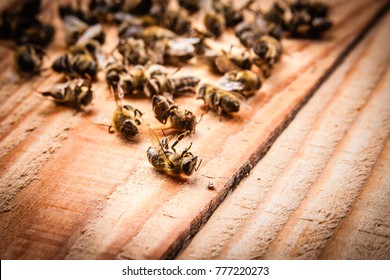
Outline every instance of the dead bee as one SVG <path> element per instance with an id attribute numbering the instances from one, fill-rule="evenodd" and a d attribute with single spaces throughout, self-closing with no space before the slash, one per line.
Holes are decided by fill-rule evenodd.
<path id="1" fill-rule="evenodd" d="M 90 26 L 78 18 L 74 16 L 68 15 L 70 16 L 65 16 L 64 20 L 65 30 L 65 39 L 68 46 L 74 45 L 76 43 L 81 41 L 82 42 L 89 40 L 95 40 L 102 44 L 104 43 L 105 39 L 105 33 L 104 33 L 101 25 L 97 24 Z"/>
<path id="2" fill-rule="evenodd" d="M 257 74 L 249 70 L 243 70 L 239 71 L 233 70 L 226 73 L 223 77 L 218 80 L 217 85 L 220 88 L 224 90 L 233 91 L 237 92 L 241 94 L 246 98 L 254 94 L 260 88 L 262 84 L 260 79 Z"/>
<path id="3" fill-rule="evenodd" d="M 38 45 L 42 47 L 48 45 L 52 40 L 54 33 L 54 28 L 52 25 L 43 23 L 37 18 L 41 10 L 41 0 L 27 0 L 25 1 L 21 1 L 11 8 L 4 11 L 0 14 L 0 37 L 4 39 L 11 39 L 19 45 L 24 44 L 31 44 Z"/>
<path id="4" fill-rule="evenodd" d="M 237 93 L 230 91 L 223 90 L 219 88 L 206 83 L 200 86 L 198 93 L 197 99 L 203 99 L 206 108 L 218 113 L 219 114 L 228 114 L 238 112 L 240 108 L 240 98 Z"/>
<path id="5" fill-rule="evenodd" d="M 200 0 L 179 0 L 179 5 L 191 13 L 191 14 L 199 10 L 200 6 Z"/>
<path id="6" fill-rule="evenodd" d="M 123 63 L 117 60 L 113 56 L 109 58 L 105 67 L 106 81 L 108 85 L 108 86 L 113 87 L 115 91 L 116 90 L 118 85 L 119 85 L 121 78 L 121 76 L 126 75 L 128 72 L 126 68 L 123 64 Z"/>
<path id="7" fill-rule="evenodd" d="M 217 12 L 209 12 L 205 14 L 203 21 L 206 29 L 210 32 L 216 37 L 220 37 L 225 30 L 226 29 L 226 25 L 224 16 Z"/>
<path id="8" fill-rule="evenodd" d="M 39 73 L 41 69 L 43 62 L 43 58 L 46 53 L 42 48 L 36 45 L 28 44 L 17 47 L 15 53 L 15 65 L 18 72 L 33 73 Z"/>
<path id="9" fill-rule="evenodd" d="M 169 175 L 176 176 L 190 176 L 193 172 L 198 170 L 201 163 L 201 160 L 197 166 L 197 161 L 198 157 L 189 152 L 192 144 L 180 152 L 176 151 L 175 146 L 185 137 L 189 134 L 189 132 L 185 132 L 179 135 L 177 139 L 173 143 L 169 148 L 169 138 L 165 136 L 160 141 L 154 131 L 150 129 L 149 132 L 152 143 L 152 146 L 148 148 L 147 152 L 147 156 L 148 160 L 154 168 Z"/>
<path id="10" fill-rule="evenodd" d="M 291 36 L 295 37 L 312 38 L 316 38 L 320 36 L 323 32 L 327 30 L 332 26 L 332 22 L 328 17 L 329 12 L 329 8 L 327 4 L 322 2 L 308 1 L 302 1 L 300 0 L 290 4 L 289 7 L 291 10 L 292 16 L 291 20 L 288 25 Z"/>
<path id="11" fill-rule="evenodd" d="M 132 107 L 131 105 L 121 105 L 120 103 L 123 99 L 123 92 L 120 86 L 118 88 L 119 93 L 115 92 L 114 93 L 116 104 L 116 109 L 113 115 L 112 121 L 112 125 L 115 129 L 115 130 L 119 132 L 121 136 L 128 140 L 132 140 L 135 135 L 139 133 L 138 127 L 141 123 L 140 118 L 142 117 L 143 113 L 137 109 Z M 112 133 L 111 126 L 109 126 L 109 132 Z"/>
<path id="12" fill-rule="evenodd" d="M 80 79 L 75 79 L 64 83 L 56 84 L 50 91 L 40 92 L 44 96 L 49 96 L 53 98 L 54 102 L 72 107 L 79 109 L 88 105 L 92 102 L 93 97 L 92 84 L 90 80 Z"/>
<path id="13" fill-rule="evenodd" d="M 149 61 L 149 56 L 148 56 L 146 47 L 144 41 L 141 39 L 127 38 L 129 39 L 121 39 L 119 43 L 117 48 L 119 52 L 123 57 L 123 62 L 125 63 L 139 65 L 137 64 L 144 65 Z"/>
<path id="14" fill-rule="evenodd" d="M 196 77 L 190 76 L 176 78 L 172 78 L 171 75 L 156 75 L 150 78 L 146 83 L 146 91 L 147 95 L 151 98 L 156 95 L 161 95 L 165 93 L 169 94 L 173 96 L 179 96 L 186 92 L 195 93 L 195 88 L 200 81 L 200 79 Z"/>
<path id="15" fill-rule="evenodd" d="M 196 53 L 195 45 L 200 43 L 200 38 L 176 38 L 174 39 L 161 41 L 165 44 L 164 47 L 164 62 L 168 64 L 175 65 L 181 65 L 194 57 Z"/>
<path id="16" fill-rule="evenodd" d="M 191 22 L 189 18 L 189 16 L 186 10 L 184 9 L 179 8 L 175 9 L 168 9 L 165 13 L 163 17 L 161 22 L 163 26 L 171 30 L 177 34 L 182 35 L 189 32 L 191 29 Z"/>
<path id="17" fill-rule="evenodd" d="M 141 34 L 141 38 L 144 40 L 147 45 L 152 47 L 155 43 L 156 42 L 164 39 L 171 40 L 177 37 L 177 35 L 172 31 L 166 28 L 158 26 L 151 26 L 143 29 Z"/>
<path id="18" fill-rule="evenodd" d="M 55 60 L 52 65 L 52 69 L 57 72 L 62 73 L 68 76 L 73 78 L 78 77 L 84 77 L 88 74 L 95 81 L 98 70 L 98 66 L 99 50 L 100 44 L 94 40 L 90 40 L 82 44 L 78 44 L 70 47 L 66 53 Z"/>
<path id="19" fill-rule="evenodd" d="M 166 129 L 172 129 L 180 131 L 188 131 L 195 134 L 195 128 L 198 123 L 194 114 L 190 111 L 183 109 L 179 106 L 175 104 L 171 99 L 160 95 L 153 96 L 152 101 L 153 111 L 155 114 L 156 119 L 160 121 L 161 123 L 166 124 L 169 119 L 171 125 Z"/>
<path id="20" fill-rule="evenodd" d="M 211 49 L 207 50 L 203 56 L 199 57 L 204 59 L 217 73 L 225 73 L 229 71 L 234 70 L 250 69 L 252 65 L 251 55 L 249 51 L 245 49 L 238 49 L 240 50 L 232 53 L 232 46 L 228 52 L 222 49 L 221 52 L 217 52 Z"/>
<path id="21" fill-rule="evenodd" d="M 129 71 L 120 76 L 120 81 L 119 83 L 123 90 L 126 95 L 131 95 L 146 94 L 148 97 L 148 92 L 145 91 L 145 86 L 150 79 L 156 76 L 163 75 L 167 75 L 167 70 L 162 65 L 152 64 L 148 64 L 145 66 L 137 65 Z"/>
<path id="22" fill-rule="evenodd" d="M 58 12 L 61 18 L 65 20 L 65 17 L 70 16 L 76 17 L 82 21 L 90 25 L 98 23 L 98 18 L 91 13 L 92 12 L 87 12 L 82 8 L 81 4 L 81 0 L 78 0 L 77 3 L 76 7 L 70 4 L 60 5 L 58 7 Z"/>
<path id="23" fill-rule="evenodd" d="M 261 68 L 264 77 L 269 77 L 275 64 L 279 61 L 283 50 L 281 43 L 275 38 L 266 34 L 254 42 L 253 48 L 251 49 L 252 59 L 253 63 L 257 66 Z"/>
<path id="24" fill-rule="evenodd" d="M 247 2 L 243 7 L 239 9 L 235 9 L 234 4 L 232 0 L 227 1 L 216 0 L 218 1 L 213 1 L 212 6 L 215 11 L 220 14 L 223 15 L 226 23 L 226 27 L 230 27 L 234 26 L 243 21 L 244 17 L 243 12 L 243 10 L 250 6 L 255 1 L 253 0 L 247 1 Z"/>

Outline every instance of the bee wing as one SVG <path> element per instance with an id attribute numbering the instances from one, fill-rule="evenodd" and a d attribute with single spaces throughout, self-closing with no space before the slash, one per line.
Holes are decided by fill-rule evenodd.
<path id="1" fill-rule="evenodd" d="M 99 125 L 110 126 L 111 124 L 106 115 L 102 114 L 97 114 L 99 115 L 95 115 L 91 120 L 92 123 Z"/>
<path id="2" fill-rule="evenodd" d="M 111 90 L 114 96 L 116 104 L 116 106 L 118 110 L 122 110 L 122 108 L 124 97 L 124 92 L 121 86 L 119 84 L 115 90 L 112 86 L 111 89 Z"/>
<path id="3" fill-rule="evenodd" d="M 87 29 L 83 34 L 78 40 L 76 44 L 82 44 L 89 40 L 89 39 L 93 38 L 98 35 L 102 32 L 102 25 L 100 24 L 96 24 L 94 25 L 93 25 L 88 28 L 88 24 L 87 27 Z"/>
<path id="4" fill-rule="evenodd" d="M 232 70 L 241 70 L 240 68 L 224 55 L 220 55 L 222 56 L 218 56 L 215 60 L 215 64 L 217 68 L 221 73 L 225 73 Z"/>
<path id="5" fill-rule="evenodd" d="M 217 81 L 216 85 L 220 88 L 224 90 L 231 91 L 240 91 L 244 89 L 245 87 L 244 83 L 239 81 L 233 81 L 229 79 L 226 77 L 222 77 Z"/>
<path id="6" fill-rule="evenodd" d="M 152 145 L 156 150 L 161 151 L 164 156 L 164 158 L 169 164 L 173 166 L 173 164 L 168 157 L 163 146 L 162 145 L 158 137 L 154 131 L 150 128 L 149 127 L 148 133 L 152 143 Z"/>
<path id="7" fill-rule="evenodd" d="M 167 50 L 170 54 L 178 56 L 183 56 L 194 53 L 195 49 L 195 48 L 191 42 L 192 41 L 188 41 L 185 39 L 191 39 L 191 38 L 179 38 L 177 39 L 171 40 L 169 46 L 168 50 Z M 192 39 L 196 39 L 197 38 L 193 38 Z"/>
<path id="8" fill-rule="evenodd" d="M 71 15 L 67 15 L 66 17 L 65 15 L 64 22 L 65 30 L 70 33 L 76 31 L 80 30 L 84 30 L 88 29 L 88 25 L 77 17 Z"/>

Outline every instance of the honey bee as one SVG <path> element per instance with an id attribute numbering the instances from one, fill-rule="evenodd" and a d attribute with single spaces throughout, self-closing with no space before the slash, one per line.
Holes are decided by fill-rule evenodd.
<path id="1" fill-rule="evenodd" d="M 197 166 L 198 157 L 194 155 L 189 151 L 192 145 L 192 143 L 186 148 L 182 151 L 176 151 L 175 146 L 185 137 L 189 134 L 189 131 L 180 134 L 169 148 L 169 138 L 165 136 L 160 141 L 154 131 L 150 129 L 149 132 L 152 143 L 152 146 L 148 148 L 147 152 L 147 156 L 148 160 L 151 164 L 156 170 L 160 171 L 172 176 L 189 176 L 199 169 L 201 162 L 201 160 Z"/>
<path id="2" fill-rule="evenodd" d="M 185 9 L 178 8 L 176 9 L 169 9 L 167 10 L 162 18 L 162 25 L 172 31 L 179 35 L 182 35 L 189 32 L 191 29 L 191 22 L 189 18 L 188 13 Z"/>
<path id="3" fill-rule="evenodd" d="M 225 30 L 226 28 L 226 24 L 225 19 L 223 15 L 217 12 L 210 12 L 206 13 L 203 19 L 204 24 L 206 29 L 210 32 L 216 37 L 220 37 Z"/>
<path id="4" fill-rule="evenodd" d="M 0 37 L 4 39 L 12 39 L 17 45 L 28 44 L 34 44 L 42 47 L 48 45 L 51 41 L 55 31 L 52 25 L 43 23 L 37 18 L 41 10 L 41 0 L 25 0 L 27 1 L 22 1 L 11 6 L 12 8 L 7 9 L 0 14 Z"/>
<path id="5" fill-rule="evenodd" d="M 206 83 L 201 85 L 198 91 L 197 99 L 203 99 L 206 108 L 218 113 L 219 114 L 228 114 L 238 112 L 240 108 L 240 97 L 235 93 L 231 91 L 227 91 L 211 85 Z"/>
<path id="6" fill-rule="evenodd" d="M 26 44 L 18 47 L 15 52 L 15 65 L 18 72 L 31 73 L 35 74 L 40 72 L 43 61 L 43 57 L 47 54 L 40 46 L 30 44 Z"/>
<path id="7" fill-rule="evenodd" d="M 191 13 L 191 14 L 199 10 L 200 6 L 200 0 L 179 0 L 179 5 Z"/>
<path id="8" fill-rule="evenodd" d="M 75 16 L 69 15 L 70 16 L 65 16 L 64 20 L 65 30 L 65 39 L 68 46 L 73 45 L 78 42 L 84 42 L 90 40 L 95 40 L 102 44 L 104 43 L 105 39 L 105 34 L 103 31 L 101 24 L 97 24 L 90 26 Z"/>
<path id="9" fill-rule="evenodd" d="M 195 93 L 195 88 L 200 81 L 200 79 L 196 77 L 190 76 L 176 78 L 172 78 L 171 75 L 165 74 L 167 75 L 156 75 L 147 80 L 146 85 L 146 93 L 150 98 L 156 95 L 161 95 L 165 93 L 169 94 L 173 96 L 179 96 L 183 94 L 188 92 Z"/>
<path id="10" fill-rule="evenodd" d="M 111 56 L 108 60 L 105 67 L 106 81 L 108 85 L 108 86 L 113 87 L 115 90 L 120 83 L 120 81 L 122 76 L 128 74 L 128 72 L 125 66 L 124 66 L 122 62 L 118 61 L 115 57 Z"/>
<path id="11" fill-rule="evenodd" d="M 99 49 L 100 45 L 97 41 L 93 40 L 89 40 L 82 44 L 78 44 L 70 47 L 66 53 L 55 60 L 52 65 L 52 69 L 57 72 L 62 73 L 68 76 L 73 78 L 82 77 L 89 75 L 92 79 L 96 79 L 98 68 Z"/>
<path id="12" fill-rule="evenodd" d="M 119 43 L 117 48 L 119 52 L 123 57 L 124 64 L 125 63 L 137 65 L 145 65 L 149 60 L 149 56 L 148 56 L 146 47 L 144 41 L 141 39 L 127 38 L 129 39 L 121 39 Z"/>
<path id="13" fill-rule="evenodd" d="M 208 50 L 203 56 L 207 62 L 211 65 L 214 70 L 219 73 L 225 73 L 229 71 L 234 70 L 250 69 L 253 63 L 251 59 L 250 52 L 247 50 L 241 49 L 237 52 L 232 53 L 232 46 L 228 52 L 222 49 L 220 53 L 213 50 Z"/>
<path id="14" fill-rule="evenodd" d="M 248 70 L 243 70 L 239 71 L 233 70 L 226 73 L 223 77 L 218 80 L 217 85 L 220 89 L 233 91 L 237 92 L 241 94 L 246 98 L 254 94 L 260 88 L 262 84 L 260 79 L 257 74 L 252 71 Z"/>
<path id="15" fill-rule="evenodd" d="M 283 49 L 281 43 L 277 39 L 273 37 L 268 35 L 264 35 L 255 42 L 251 50 L 252 58 L 253 63 L 261 69 L 263 73 L 263 76 L 267 78 L 271 75 L 272 69 L 274 66 L 280 59 Z"/>
<path id="16" fill-rule="evenodd" d="M 171 99 L 160 95 L 155 95 L 157 96 L 153 96 L 152 101 L 153 111 L 155 114 L 156 119 L 160 121 L 161 123 L 166 124 L 169 119 L 170 121 L 170 126 L 167 128 L 181 131 L 188 131 L 191 133 L 195 133 L 195 128 L 198 123 L 194 114 L 190 111 L 183 109 L 179 106 L 175 104 Z"/>
<path id="17" fill-rule="evenodd" d="M 329 8 L 327 4 L 322 2 L 308 1 L 294 1 L 296 2 L 290 3 L 289 7 L 291 10 L 292 16 L 291 20 L 288 25 L 291 36 L 295 37 L 312 38 L 316 38 L 320 36 L 323 32 L 327 30 L 332 26 L 332 22 L 328 17 L 329 12 Z"/>
<path id="18" fill-rule="evenodd" d="M 255 1 L 253 0 L 247 1 L 247 3 L 242 7 L 239 10 L 234 7 L 234 4 L 232 0 L 226 1 L 216 0 L 218 1 L 213 1 L 212 5 L 215 11 L 220 14 L 223 15 L 226 23 L 226 27 L 230 27 L 234 26 L 243 21 L 244 18 L 243 11 L 244 10 L 251 5 Z"/>
<path id="19" fill-rule="evenodd" d="M 116 109 L 113 115 L 112 121 L 112 125 L 109 126 L 109 132 L 112 133 L 114 132 L 111 130 L 112 126 L 119 132 L 121 136 L 128 140 L 132 140 L 134 136 L 139 134 L 138 127 L 141 123 L 140 118 L 142 117 L 143 113 L 137 109 L 132 107 L 131 105 L 121 105 L 119 101 L 121 101 L 123 96 L 123 92 L 120 86 L 118 87 L 119 93 L 114 93 L 116 104 Z"/>
<path id="20" fill-rule="evenodd" d="M 49 96 L 53 98 L 53 101 L 59 104 L 65 105 L 79 109 L 88 105 L 92 102 L 93 96 L 92 85 L 91 80 L 79 79 L 74 79 L 64 83 L 56 84 L 50 91 L 40 92 L 44 96 Z"/>
<path id="21" fill-rule="evenodd" d="M 80 0 L 77 1 L 77 6 L 75 7 L 72 5 L 68 3 L 63 5 L 59 5 L 58 8 L 58 12 L 62 20 L 63 19 L 64 20 L 66 16 L 71 16 L 76 17 L 82 21 L 88 24 L 94 24 L 98 23 L 98 18 L 91 13 L 92 12 L 87 12 L 82 8 Z"/>

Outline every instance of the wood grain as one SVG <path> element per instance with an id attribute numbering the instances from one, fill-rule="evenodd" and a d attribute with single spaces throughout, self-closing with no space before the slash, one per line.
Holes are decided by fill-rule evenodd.
<path id="1" fill-rule="evenodd" d="M 388 142 L 390 131 L 390 48 L 385 42 L 389 36 L 390 13 L 385 18 L 353 52 L 319 89 L 314 96 L 277 140 L 265 157 L 254 167 L 249 177 L 242 182 L 234 193 L 226 199 L 178 258 L 183 259 L 315 259 L 319 258 L 390 259 L 390 239 L 388 198 L 390 187 L 386 172 L 388 168 Z"/>
<path id="2" fill-rule="evenodd" d="M 192 152 L 203 159 L 201 169 L 188 180 L 178 180 L 156 172 L 146 160 L 146 150 L 150 144 L 147 138 L 147 128 L 158 126 L 147 100 L 139 98 L 126 101 L 145 113 L 143 126 L 134 142 L 127 142 L 107 132 L 105 128 L 92 124 L 91 119 L 100 112 L 110 117 L 115 106 L 105 83 L 103 74 L 99 72 L 99 80 L 94 85 L 96 96 L 92 106 L 84 113 L 78 113 L 66 108 L 58 107 L 34 93 L 34 88 L 47 89 L 61 77 L 49 71 L 38 77 L 27 80 L 14 80 L 11 74 L 10 50 L 0 49 L 6 58 L 0 61 L 4 71 L 0 73 L 0 120 L 1 124 L 0 135 L 0 259 L 115 259 L 119 258 L 144 259 L 173 258 L 177 253 L 209 218 L 212 213 L 265 153 L 275 139 L 328 75 L 342 60 L 344 56 L 355 44 L 357 39 L 387 2 L 362 0 L 358 1 L 337 1 L 334 7 L 335 26 L 322 41 L 298 40 L 284 40 L 286 53 L 276 67 L 272 76 L 236 117 L 223 119 L 211 113 L 205 115 L 193 136 L 180 144 L 181 149 L 193 141 Z M 209 74 L 208 69 L 195 63 L 180 70 L 181 75 L 191 72 L 206 81 L 214 81 L 216 77 Z M 203 112 L 202 103 L 191 96 L 186 96 L 176 101 L 199 116 Z M 50 47 L 47 65 L 63 50 L 63 34 L 58 31 L 54 44 Z M 116 43 L 115 30 L 111 30 L 104 52 L 108 53 Z M 208 190 L 207 186 L 211 181 L 215 186 L 215 190 Z M 284 213 L 290 213 L 288 208 Z"/>

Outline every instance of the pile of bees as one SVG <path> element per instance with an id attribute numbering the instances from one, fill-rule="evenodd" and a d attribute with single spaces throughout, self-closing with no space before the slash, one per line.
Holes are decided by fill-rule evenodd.
<path id="1" fill-rule="evenodd" d="M 329 8 L 325 3 L 306 0 L 296 0 L 292 2 L 274 0 L 272 7 L 266 11 L 260 9 L 255 0 L 249 0 L 238 9 L 231 1 L 217 0 L 213 1 L 189 0 L 90 0 L 87 9 L 79 1 L 77 5 L 66 4 L 58 7 L 58 12 L 64 23 L 67 50 L 52 63 L 52 71 L 64 74 L 64 82 L 56 84 L 50 91 L 40 92 L 44 96 L 49 96 L 57 103 L 81 109 L 90 104 L 93 98 L 93 85 L 99 71 L 104 71 L 108 87 L 115 97 L 116 106 L 111 123 L 106 121 L 110 132 L 115 131 L 124 138 L 131 141 L 138 133 L 143 113 L 129 104 L 123 105 L 124 99 L 135 96 L 149 99 L 156 119 L 172 131 L 179 134 L 170 146 L 170 135 L 159 139 L 151 128 L 150 134 L 153 144 L 147 151 L 147 158 L 156 169 L 171 175 L 188 176 L 198 169 L 201 161 L 189 151 L 192 145 L 179 152 L 174 148 L 185 137 L 195 132 L 196 125 L 201 121 L 190 111 L 174 103 L 176 98 L 188 93 L 196 94 L 196 98 L 204 101 L 204 107 L 221 116 L 239 112 L 241 102 L 255 94 L 270 75 L 274 66 L 280 59 L 283 51 L 281 41 L 283 37 L 317 38 L 332 25 L 329 17 Z M 44 49 L 52 39 L 55 31 L 52 25 L 40 22 L 38 16 L 42 8 L 41 0 L 26 0 L 1 14 L 0 35 L 2 39 L 12 40 L 15 45 L 15 66 L 19 74 L 40 74 L 46 53 Z M 175 66 L 178 70 L 195 58 L 200 63 L 207 63 L 212 71 L 222 76 L 215 84 L 201 83 L 199 78 L 192 76 L 177 77 L 164 66 Z M 101 50 L 106 38 L 102 24 L 117 25 L 119 43 L 109 55 L 104 55 Z M 230 46 L 229 50 L 213 49 L 211 42 L 218 39 L 225 31 L 233 29 L 242 46 Z M 196 25 L 192 22 L 194 18 L 203 19 Z"/>

